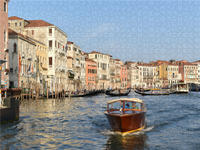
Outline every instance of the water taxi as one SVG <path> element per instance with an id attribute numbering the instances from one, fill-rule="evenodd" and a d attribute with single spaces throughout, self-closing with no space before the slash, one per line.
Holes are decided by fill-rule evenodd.
<path id="1" fill-rule="evenodd" d="M 123 135 L 134 132 L 139 131 L 145 128 L 145 123 L 146 107 L 142 100 L 135 98 L 124 98 L 122 99 L 118 99 L 109 101 L 107 104 L 107 109 L 105 112 L 105 114 L 107 117 L 111 127 L 115 132 L 119 132 Z"/>

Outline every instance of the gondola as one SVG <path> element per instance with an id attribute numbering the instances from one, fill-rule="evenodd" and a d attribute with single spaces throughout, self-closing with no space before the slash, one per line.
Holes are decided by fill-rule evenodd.
<path id="1" fill-rule="evenodd" d="M 127 89 L 125 90 L 106 90 L 105 94 L 111 96 L 126 96 L 130 93 L 131 89 Z"/>
<path id="2" fill-rule="evenodd" d="M 156 96 L 163 95 L 167 95 L 171 94 L 169 90 L 164 90 L 160 89 L 162 90 L 157 90 L 143 91 L 135 90 L 135 93 L 137 93 L 141 95 L 149 95 Z"/>

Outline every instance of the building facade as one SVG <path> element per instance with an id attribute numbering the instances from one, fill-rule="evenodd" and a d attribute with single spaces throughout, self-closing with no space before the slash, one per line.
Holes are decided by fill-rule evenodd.
<path id="1" fill-rule="evenodd" d="M 191 64 L 196 64 L 197 66 L 197 72 L 198 84 L 200 84 L 200 60 L 198 61 L 196 61 Z"/>
<path id="2" fill-rule="evenodd" d="M 37 72 L 36 67 L 37 63 L 36 52 L 36 44 L 31 40 L 27 37 L 10 29 L 9 30 L 9 55 L 10 59 L 9 68 L 10 68 L 9 77 L 10 87 L 13 88 L 19 87 L 23 89 L 31 89 L 36 90 L 37 88 Z"/>
<path id="3" fill-rule="evenodd" d="M 167 67 L 167 75 L 168 73 L 167 77 L 168 81 L 168 86 L 171 87 L 176 84 L 178 84 L 181 80 L 181 74 L 179 72 L 179 66 L 176 64 L 169 63 Z"/>
<path id="4" fill-rule="evenodd" d="M 71 64 L 69 64 L 69 66 L 73 66 L 69 69 L 74 73 L 74 78 L 72 82 L 69 84 L 73 84 L 69 86 L 74 88 L 71 89 L 76 90 L 81 90 L 85 85 L 85 56 L 80 47 L 73 42 L 69 41 L 67 43 L 67 49 L 68 47 L 67 53 L 67 57 L 70 59 L 72 59 Z"/>
<path id="5" fill-rule="evenodd" d="M 181 75 L 181 79 L 185 84 L 192 83 L 197 83 L 198 81 L 198 65 L 196 64 L 191 63 L 187 61 L 183 60 L 184 61 L 178 61 L 175 63 L 179 65 L 179 72 Z"/>
<path id="6" fill-rule="evenodd" d="M 128 71 L 128 77 L 129 75 L 128 79 L 130 83 L 129 84 L 131 88 L 134 88 L 139 87 L 139 70 L 137 66 L 137 63 L 135 62 L 126 62 L 127 67 Z"/>
<path id="7" fill-rule="evenodd" d="M 9 75 L 8 77 L 9 71 L 9 66 L 8 45 L 8 4 L 9 0 L 0 0 L 0 61 L 1 59 L 0 66 L 0 79 L 1 81 L 0 86 L 4 88 L 8 88 L 9 86 Z"/>
<path id="8" fill-rule="evenodd" d="M 28 20 L 28 24 L 25 25 L 25 33 L 35 39 L 43 43 L 47 46 L 48 52 L 48 73 L 47 78 L 48 90 L 49 88 L 51 92 L 61 91 L 62 89 L 67 90 L 67 70 L 66 66 L 67 62 L 67 51 L 66 47 L 67 43 L 67 35 L 60 29 L 54 25 L 42 20 Z"/>
<path id="9" fill-rule="evenodd" d="M 160 87 L 161 86 L 159 81 L 158 78 L 158 67 L 156 65 L 152 64 L 141 63 L 137 65 L 139 72 L 139 87 L 152 88 Z"/>
<path id="10" fill-rule="evenodd" d="M 86 89 L 89 90 L 93 90 L 97 89 L 97 66 L 96 62 L 90 59 L 86 58 L 86 74 L 85 78 L 86 84 Z"/>
<path id="11" fill-rule="evenodd" d="M 94 60 L 97 64 L 97 71 L 98 75 L 97 80 L 98 81 L 97 86 L 98 89 L 106 89 L 110 87 L 110 71 L 109 66 L 111 55 L 100 53 L 101 52 L 92 51 L 92 52 L 88 54 L 89 59 L 90 59 Z"/>

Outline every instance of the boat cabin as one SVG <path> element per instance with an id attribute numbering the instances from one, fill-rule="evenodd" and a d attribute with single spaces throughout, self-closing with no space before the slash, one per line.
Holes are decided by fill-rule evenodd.
<path id="1" fill-rule="evenodd" d="M 146 112 L 146 108 L 145 105 L 142 100 L 136 98 L 130 99 L 131 98 L 127 99 L 121 99 L 109 101 L 107 104 L 107 113 L 112 114 L 130 114 L 137 113 Z"/>

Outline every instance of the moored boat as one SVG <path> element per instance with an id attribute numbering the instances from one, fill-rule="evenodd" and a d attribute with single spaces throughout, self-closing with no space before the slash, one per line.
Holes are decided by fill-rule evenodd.
<path id="1" fill-rule="evenodd" d="M 126 96 L 130 93 L 131 89 L 125 89 L 121 90 L 123 89 L 119 89 L 117 90 L 108 90 L 104 93 L 107 95 L 112 96 Z"/>
<path id="2" fill-rule="evenodd" d="M 142 91 L 135 90 L 136 93 L 143 95 L 152 95 L 156 96 L 161 95 L 167 95 L 171 94 L 171 91 L 167 89 L 156 89 L 156 90 Z"/>
<path id="3" fill-rule="evenodd" d="M 174 84 L 171 89 L 172 89 L 173 93 L 176 94 L 185 94 L 189 93 L 189 85 L 184 83 L 177 83 L 179 84 Z"/>
<path id="4" fill-rule="evenodd" d="M 125 135 L 129 133 L 139 131 L 145 128 L 145 123 L 146 107 L 142 100 L 135 98 L 127 98 L 125 99 L 120 99 L 112 100 L 107 103 L 107 109 L 105 112 L 106 117 L 107 115 L 108 120 L 113 131 L 118 132 L 119 132 L 123 135 Z"/>

